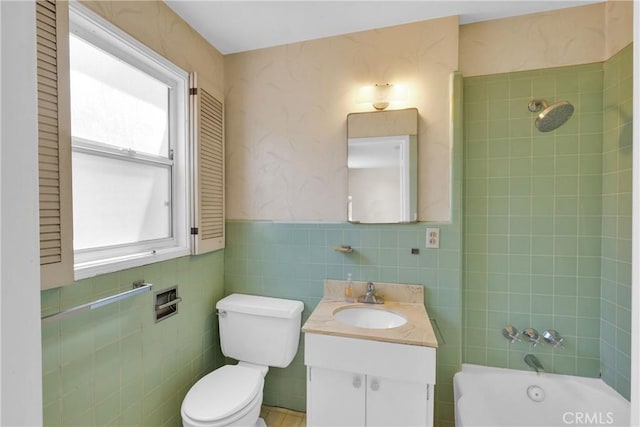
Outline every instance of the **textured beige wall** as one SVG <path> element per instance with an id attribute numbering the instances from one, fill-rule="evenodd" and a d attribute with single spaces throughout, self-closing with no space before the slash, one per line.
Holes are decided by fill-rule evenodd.
<path id="1" fill-rule="evenodd" d="M 605 60 L 614 55 L 629 44 L 633 42 L 633 1 L 629 0 L 608 0 L 606 4 L 606 45 Z"/>
<path id="2" fill-rule="evenodd" d="M 580 64 L 603 61 L 605 57 L 606 38 L 605 19 L 605 2 L 591 5 L 578 7 L 464 25 L 460 27 L 460 69 L 465 77 Z"/>
<path id="3" fill-rule="evenodd" d="M 608 0 L 607 2 L 547 12 L 464 25 L 460 27 L 460 69 L 465 77 L 472 76 L 600 62 L 609 58 L 633 41 L 633 0 Z"/>
<path id="4" fill-rule="evenodd" d="M 158 1 L 81 1 L 86 6 L 161 55 L 188 72 L 196 71 L 203 76 L 222 94 L 224 86 L 224 77 L 223 56 L 167 6 L 164 2 Z"/>
<path id="5" fill-rule="evenodd" d="M 346 151 L 346 118 L 348 113 L 374 109 L 356 104 L 358 91 L 363 86 L 378 83 L 404 83 L 410 87 L 408 107 L 417 107 L 420 113 L 419 132 L 419 216 L 420 220 L 448 220 L 450 215 L 451 148 L 449 138 L 449 74 L 458 68 L 458 18 L 451 17 L 441 19 L 333 37 L 225 56 L 226 100 L 227 219 L 299 221 L 346 221 L 347 208 Z"/>

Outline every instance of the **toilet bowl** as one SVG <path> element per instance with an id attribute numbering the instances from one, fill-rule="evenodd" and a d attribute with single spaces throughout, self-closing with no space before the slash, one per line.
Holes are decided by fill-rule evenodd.
<path id="1" fill-rule="evenodd" d="M 298 349 L 300 330 L 301 314 L 304 307 L 303 302 L 274 298 L 237 294 L 232 294 L 220 300 L 216 305 L 218 311 L 221 347 L 223 354 L 239 361 L 238 365 L 226 365 L 206 375 L 193 385 L 184 398 L 181 409 L 183 427 L 261 426 L 266 427 L 265 421 L 259 418 L 263 395 L 264 378 L 270 366 L 280 367 L 284 368 L 290 364 Z"/>
<path id="2" fill-rule="evenodd" d="M 183 426 L 188 427 L 252 426 L 256 424 L 262 403 L 264 376 L 263 372 L 253 368 L 237 365 L 226 365 L 212 372 L 201 379 L 189 390 L 182 404 L 181 413 L 183 421 Z"/>

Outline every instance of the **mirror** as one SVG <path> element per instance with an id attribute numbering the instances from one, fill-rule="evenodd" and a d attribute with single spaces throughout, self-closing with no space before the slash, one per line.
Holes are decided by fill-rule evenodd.
<path id="1" fill-rule="evenodd" d="M 417 222 L 418 143 L 417 136 L 418 110 L 412 109 L 349 114 L 347 118 L 348 209 L 348 221 L 356 223 L 402 223 Z"/>

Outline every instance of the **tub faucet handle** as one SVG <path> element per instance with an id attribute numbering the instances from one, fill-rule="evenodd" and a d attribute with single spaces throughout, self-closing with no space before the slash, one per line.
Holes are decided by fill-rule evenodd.
<path id="1" fill-rule="evenodd" d="M 531 343 L 535 346 L 539 343 L 541 338 L 537 330 L 533 328 L 526 328 L 525 330 L 524 328 L 522 335 L 524 336 L 524 340 Z"/>
<path id="2" fill-rule="evenodd" d="M 552 345 L 553 348 L 557 348 L 563 345 L 564 338 L 560 336 L 560 335 L 556 330 L 550 329 L 549 330 L 545 330 L 542 335 L 544 341 L 551 345 Z"/>
<path id="3" fill-rule="evenodd" d="M 511 343 L 516 342 L 514 341 L 519 341 L 519 333 L 517 329 L 511 325 L 506 325 L 502 330 L 502 335 Z"/>

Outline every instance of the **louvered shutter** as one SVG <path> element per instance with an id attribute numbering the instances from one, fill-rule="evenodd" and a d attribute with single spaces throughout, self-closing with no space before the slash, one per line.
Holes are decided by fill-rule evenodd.
<path id="1" fill-rule="evenodd" d="M 192 225 L 193 245 L 193 254 L 199 254 L 224 248 L 225 244 L 224 167 L 224 112 L 223 97 L 208 84 L 194 73 L 191 76 L 191 87 L 190 91 L 192 156 L 192 184 L 194 200 Z"/>
<path id="2" fill-rule="evenodd" d="M 41 288 L 46 289 L 71 283 L 73 279 L 71 164 L 69 72 L 68 1 L 38 0 L 36 4 L 38 104 L 39 176 L 39 192 Z"/>

